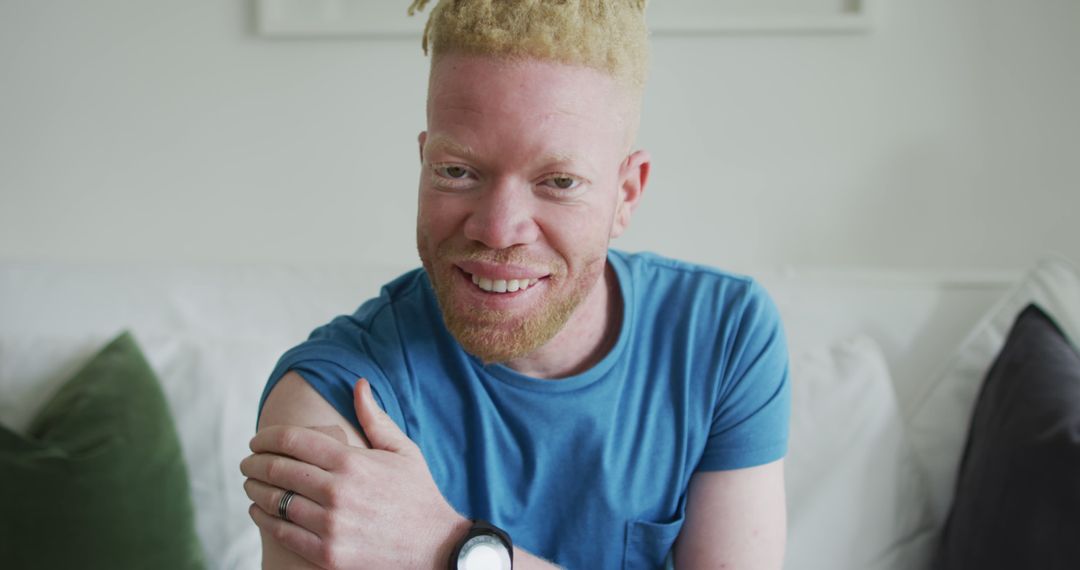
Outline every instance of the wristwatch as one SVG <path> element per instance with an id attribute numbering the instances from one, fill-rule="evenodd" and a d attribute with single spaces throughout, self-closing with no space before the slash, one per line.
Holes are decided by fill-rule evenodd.
<path id="1" fill-rule="evenodd" d="M 449 560 L 449 570 L 511 570 L 513 566 L 513 544 L 508 534 L 504 531 L 485 521 L 476 519 L 465 537 L 455 548 Z"/>

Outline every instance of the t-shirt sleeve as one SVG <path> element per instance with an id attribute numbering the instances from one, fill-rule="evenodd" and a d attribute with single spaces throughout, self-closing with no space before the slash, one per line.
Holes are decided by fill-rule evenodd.
<path id="1" fill-rule="evenodd" d="M 777 309 L 765 291 L 755 282 L 750 283 L 740 310 L 725 328 L 720 350 L 726 352 L 710 429 L 704 452 L 698 466 L 699 471 L 729 470 L 761 465 L 781 459 L 786 454 L 791 403 L 789 373 L 789 363 L 786 340 Z"/>
<path id="2" fill-rule="evenodd" d="M 353 390 L 358 379 L 362 377 L 368 380 L 378 403 L 408 435 L 400 405 L 386 377 L 374 359 L 355 347 L 344 346 L 331 340 L 313 338 L 286 352 L 279 360 L 269 378 L 258 405 L 258 417 L 269 393 L 279 380 L 290 370 L 296 371 L 347 420 L 359 431 L 363 433 L 354 409 Z"/>

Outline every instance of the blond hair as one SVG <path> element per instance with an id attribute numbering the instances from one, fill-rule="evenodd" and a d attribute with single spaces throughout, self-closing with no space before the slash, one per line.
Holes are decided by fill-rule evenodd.
<path id="1" fill-rule="evenodd" d="M 423 34 L 422 46 L 425 54 L 431 52 L 433 63 L 442 55 L 455 52 L 515 58 L 527 57 L 598 69 L 640 92 L 645 82 L 649 59 L 647 33 L 644 17 L 646 0 L 439 0 L 431 12 Z M 424 8 L 430 0 L 414 0 L 409 9 L 409 16 Z"/>

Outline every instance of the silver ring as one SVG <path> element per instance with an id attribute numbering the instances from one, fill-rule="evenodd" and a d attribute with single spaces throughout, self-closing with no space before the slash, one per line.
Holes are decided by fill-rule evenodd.
<path id="1" fill-rule="evenodd" d="M 282 496 L 279 502 L 278 509 L 278 517 L 286 521 L 289 521 L 287 514 L 288 507 L 296 493 L 291 490 L 287 490 Z"/>

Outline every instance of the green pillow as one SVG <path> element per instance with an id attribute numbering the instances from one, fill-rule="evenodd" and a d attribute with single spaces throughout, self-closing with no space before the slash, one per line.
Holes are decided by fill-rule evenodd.
<path id="1" fill-rule="evenodd" d="M 7 568 L 123 568 L 186 569 L 206 567 L 194 526 L 194 514 L 185 464 L 168 406 L 155 375 L 130 333 L 125 332 L 110 342 L 61 388 L 36 416 L 24 437 L 0 425 L 0 566 Z"/>

